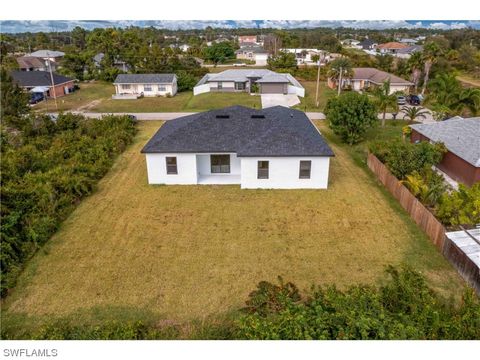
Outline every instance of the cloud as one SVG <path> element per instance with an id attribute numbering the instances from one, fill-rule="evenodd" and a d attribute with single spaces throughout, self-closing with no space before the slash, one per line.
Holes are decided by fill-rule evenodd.
<path id="1" fill-rule="evenodd" d="M 0 28 L 3 33 L 51 31 L 66 31 L 78 26 L 88 29 L 114 27 L 121 27 L 136 26 L 145 27 L 154 26 L 152 27 L 174 30 L 183 29 L 203 29 L 207 27 L 230 29 L 233 28 L 268 28 L 281 29 L 327 27 L 336 28 L 341 27 L 345 27 L 357 29 L 375 29 L 379 30 L 395 28 L 407 28 L 411 29 L 420 28 L 434 29 L 438 30 L 459 29 L 470 27 L 480 29 L 480 21 L 432 21 L 380 20 L 261 20 L 149 20 L 129 20 L 109 21 L 96 20 L 92 21 L 74 20 L 47 20 L 37 21 L 26 20 L 22 21 L 0 21 Z"/>

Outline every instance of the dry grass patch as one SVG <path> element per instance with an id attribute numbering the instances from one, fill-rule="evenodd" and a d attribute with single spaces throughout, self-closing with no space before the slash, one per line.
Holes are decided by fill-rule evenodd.
<path id="1" fill-rule="evenodd" d="M 82 202 L 44 249 L 29 263 L 16 288 L 4 305 L 6 317 L 23 314 L 30 316 L 61 316 L 98 307 L 145 309 L 163 318 L 183 321 L 226 312 L 242 305 L 248 294 L 260 280 L 275 280 L 278 274 L 306 289 L 312 284 L 334 283 L 341 287 L 357 283 L 375 283 L 383 279 L 385 265 L 405 262 L 426 273 L 435 287 L 454 295 L 462 286 L 459 277 L 399 207 L 394 205 L 385 193 L 366 172 L 355 164 L 343 148 L 333 144 L 336 157 L 332 160 L 329 190 L 242 190 L 237 186 L 148 186 L 144 157 L 139 151 L 159 126 L 161 122 L 143 122 L 135 143 L 118 160 L 113 168 L 100 183 L 98 191 Z"/>

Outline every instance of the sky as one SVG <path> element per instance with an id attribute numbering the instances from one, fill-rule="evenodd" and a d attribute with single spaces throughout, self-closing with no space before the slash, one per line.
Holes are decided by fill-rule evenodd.
<path id="1" fill-rule="evenodd" d="M 375 29 L 406 28 L 422 28 L 443 30 L 464 28 L 471 27 L 476 29 L 480 29 L 480 20 L 443 20 L 439 21 L 421 20 L 304 20 L 213 20 L 209 21 L 203 20 L 112 20 L 105 21 L 97 20 L 92 21 L 86 20 L 40 20 L 36 21 L 28 20 L 20 20 L 12 21 L 10 20 L 0 21 L 0 32 L 5 33 L 28 32 L 34 32 L 67 31 L 79 26 L 88 29 L 98 28 L 135 26 L 146 27 L 153 26 L 157 28 L 163 28 L 172 30 L 183 29 L 202 29 L 208 26 L 216 28 L 282 28 L 286 29 L 290 28 L 338 27 L 348 27 L 360 29 Z"/>

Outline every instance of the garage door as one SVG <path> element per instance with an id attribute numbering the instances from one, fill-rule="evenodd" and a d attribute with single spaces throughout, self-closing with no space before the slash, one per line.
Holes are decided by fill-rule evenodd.
<path id="1" fill-rule="evenodd" d="M 262 83 L 261 86 L 261 93 L 264 94 L 286 94 L 287 92 L 287 88 L 286 84 L 280 83 Z"/>

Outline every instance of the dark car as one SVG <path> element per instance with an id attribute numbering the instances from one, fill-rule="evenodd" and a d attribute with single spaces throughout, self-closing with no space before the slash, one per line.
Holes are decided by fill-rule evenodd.
<path id="1" fill-rule="evenodd" d="M 43 93 L 33 92 L 29 101 L 29 104 L 34 105 L 32 104 L 37 104 L 39 102 L 44 100 L 44 96 Z"/>
<path id="2" fill-rule="evenodd" d="M 409 95 L 406 100 L 409 105 L 420 105 L 421 101 L 420 97 L 417 95 Z"/>

